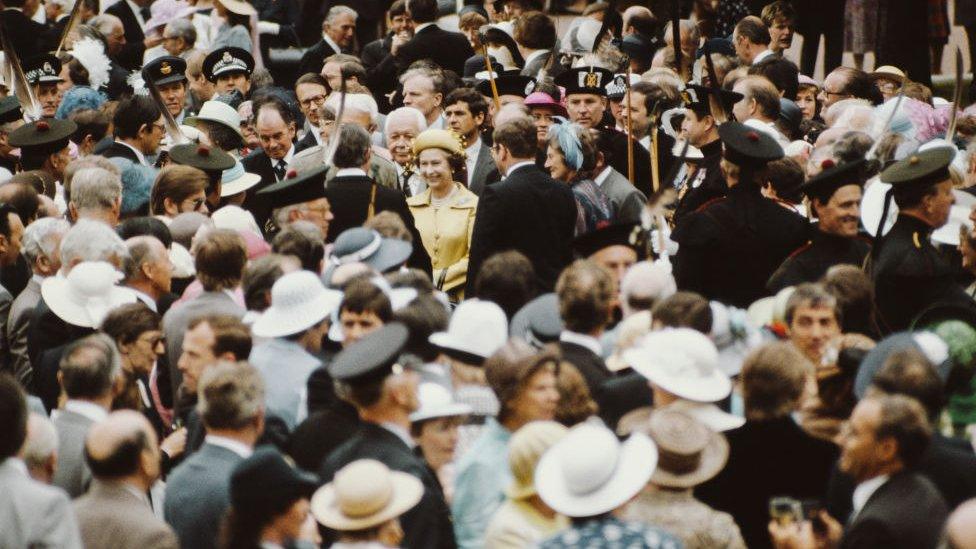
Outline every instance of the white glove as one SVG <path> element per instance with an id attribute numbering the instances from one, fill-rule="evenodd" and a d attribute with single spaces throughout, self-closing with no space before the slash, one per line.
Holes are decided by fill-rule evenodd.
<path id="1" fill-rule="evenodd" d="M 257 27 L 259 34 L 263 34 L 278 35 L 280 30 L 280 25 L 277 23 L 266 21 L 259 21 Z"/>
<path id="2" fill-rule="evenodd" d="M 650 234 L 653 252 L 660 257 L 676 255 L 680 246 L 670 238 L 671 230 L 666 224 L 663 228 L 652 230 Z M 661 243 L 663 239 L 664 245 L 664 251 L 661 250 Z"/>

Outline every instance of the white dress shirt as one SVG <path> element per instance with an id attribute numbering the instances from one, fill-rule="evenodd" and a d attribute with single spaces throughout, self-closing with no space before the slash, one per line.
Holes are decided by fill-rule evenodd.
<path id="1" fill-rule="evenodd" d="M 602 188 L 603 184 L 609 176 L 612 170 L 612 167 L 606 166 L 603 171 L 594 178 L 594 182 L 598 185 L 597 186 Z"/>
<path id="2" fill-rule="evenodd" d="M 144 154 L 136 148 L 129 144 L 125 142 L 121 141 L 115 141 L 118 143 L 132 150 L 135 154 L 140 164 L 144 166 L 148 166 L 149 165 L 146 158 Z"/>
<path id="3" fill-rule="evenodd" d="M 535 165 L 534 161 L 528 160 L 530 161 L 525 161 L 519 162 L 511 166 L 506 172 L 506 177 L 510 176 L 512 172 L 524 166 L 531 165 Z"/>
<path id="4" fill-rule="evenodd" d="M 756 65 L 768 57 L 773 55 L 774 53 L 771 49 L 766 49 L 755 56 L 752 62 L 752 65 Z"/>
<path id="5" fill-rule="evenodd" d="M 860 512 L 874 493 L 891 478 L 887 475 L 881 475 L 862 482 L 854 489 L 852 499 L 853 507 L 851 519 L 855 518 Z"/>
<path id="6" fill-rule="evenodd" d="M 322 37 L 323 39 L 330 48 L 332 48 L 335 53 L 342 53 L 342 49 L 340 47 L 327 33 L 323 32 Z"/>
<path id="7" fill-rule="evenodd" d="M 568 330 L 564 330 L 560 333 L 559 340 L 562 342 L 566 342 L 579 345 L 588 349 L 598 356 L 602 356 L 602 346 L 598 339 L 586 334 L 579 333 Z"/>
<path id="8" fill-rule="evenodd" d="M 416 446 L 416 442 L 407 430 L 398 424 L 390 422 L 384 422 L 379 424 L 383 428 L 391 432 L 403 441 L 408 447 L 412 449 Z"/>
<path id="9" fill-rule="evenodd" d="M 365 171 L 360 168 L 343 168 L 336 171 L 335 177 L 356 176 L 368 176 Z"/>
<path id="10" fill-rule="evenodd" d="M 158 312 L 157 303 L 152 297 L 145 293 L 137 289 L 129 287 L 135 293 L 137 298 L 150 309 L 154 312 Z"/>

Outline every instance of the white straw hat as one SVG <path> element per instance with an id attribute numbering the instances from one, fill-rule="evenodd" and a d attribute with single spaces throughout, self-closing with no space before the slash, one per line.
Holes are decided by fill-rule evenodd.
<path id="1" fill-rule="evenodd" d="M 649 381 L 661 388 L 681 398 L 699 402 L 718 402 L 730 394 L 732 386 L 730 379 L 719 367 L 717 349 L 709 338 L 696 330 L 685 328 L 670 328 L 649 333 L 637 347 L 626 351 L 623 356 L 624 360 Z"/>
<path id="2" fill-rule="evenodd" d="M 508 338 L 508 322 L 504 311 L 495 303 L 487 300 L 469 299 L 461 303 L 452 314 L 447 331 L 435 332 L 429 336 L 428 341 L 441 349 L 447 354 L 459 354 L 458 359 L 473 364 L 479 364 L 505 344 Z"/>
<path id="3" fill-rule="evenodd" d="M 125 277 L 108 262 L 82 262 L 73 267 L 67 276 L 55 276 L 45 279 L 41 287 L 42 297 L 54 314 L 71 325 L 97 329 L 108 312 L 121 305 L 136 302 L 136 295 L 133 290 L 115 285 Z"/>
<path id="4" fill-rule="evenodd" d="M 221 4 L 230 12 L 240 15 L 256 15 L 257 11 L 255 7 L 248 2 L 239 0 L 216 0 Z"/>
<path id="5" fill-rule="evenodd" d="M 350 463 L 337 472 L 332 482 L 318 489 L 313 495 L 311 501 L 311 510 L 317 521 L 327 527 L 339 531 L 357 531 L 380 525 L 408 511 L 420 501 L 424 491 L 421 481 L 408 473 L 393 471 L 379 461 L 363 459 Z"/>
<path id="6" fill-rule="evenodd" d="M 224 171 L 221 178 L 221 198 L 226 197 L 241 193 L 257 185 L 261 180 L 261 176 L 257 174 L 246 172 L 244 167 L 240 160 L 235 159 L 235 165 Z"/>
<path id="7" fill-rule="evenodd" d="M 183 122 L 190 126 L 196 126 L 197 121 L 206 121 L 218 123 L 231 129 L 244 139 L 240 128 L 241 120 L 239 112 L 228 104 L 222 101 L 211 100 L 205 102 L 196 116 L 188 117 Z"/>
<path id="8" fill-rule="evenodd" d="M 299 333 L 315 325 L 328 317 L 341 302 L 342 292 L 326 289 L 317 276 L 309 271 L 301 270 L 284 275 L 275 282 L 272 288 L 272 305 L 253 323 L 252 330 L 255 336 L 269 338 L 282 337 Z"/>
<path id="9" fill-rule="evenodd" d="M 437 418 L 461 416 L 471 413 L 472 409 L 470 405 L 456 402 L 448 389 L 439 383 L 429 382 L 420 384 L 418 391 L 420 406 L 418 410 L 410 414 L 410 422 L 418 422 Z"/>
<path id="10" fill-rule="evenodd" d="M 645 434 L 635 433 L 622 444 L 610 430 L 600 424 L 582 423 L 572 428 L 566 436 L 550 448 L 542 457 L 535 472 L 535 483 L 539 496 L 553 510 L 570 517 L 585 517 L 603 514 L 618 508 L 643 489 L 656 468 L 658 456 L 654 443 Z"/>

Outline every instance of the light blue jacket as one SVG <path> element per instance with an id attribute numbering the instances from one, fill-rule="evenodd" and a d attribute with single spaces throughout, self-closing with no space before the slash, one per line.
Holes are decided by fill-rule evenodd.
<path id="1" fill-rule="evenodd" d="M 512 434 L 494 418 L 488 418 L 479 436 L 472 444 L 458 464 L 452 510 L 456 538 L 459 549 L 480 549 L 484 547 L 485 533 L 493 515 L 505 500 L 504 491 L 513 480 L 508 463 L 508 443 Z"/>

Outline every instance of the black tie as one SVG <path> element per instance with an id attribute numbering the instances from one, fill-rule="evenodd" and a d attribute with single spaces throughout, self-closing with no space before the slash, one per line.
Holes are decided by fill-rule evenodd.
<path id="1" fill-rule="evenodd" d="M 402 175 L 401 174 L 402 179 L 401 184 L 402 190 L 407 198 L 412 196 L 411 189 L 409 183 L 409 179 L 412 177 L 413 173 L 409 171 L 404 171 Z"/>
<path id="2" fill-rule="evenodd" d="M 140 14 L 144 21 L 144 22 L 148 22 L 151 18 L 152 14 L 150 8 L 147 6 L 145 6 L 140 8 Z"/>
<path id="3" fill-rule="evenodd" d="M 276 176 L 276 180 L 280 181 L 285 178 L 286 170 L 286 165 L 283 160 L 279 160 L 275 167 L 273 168 Z"/>

